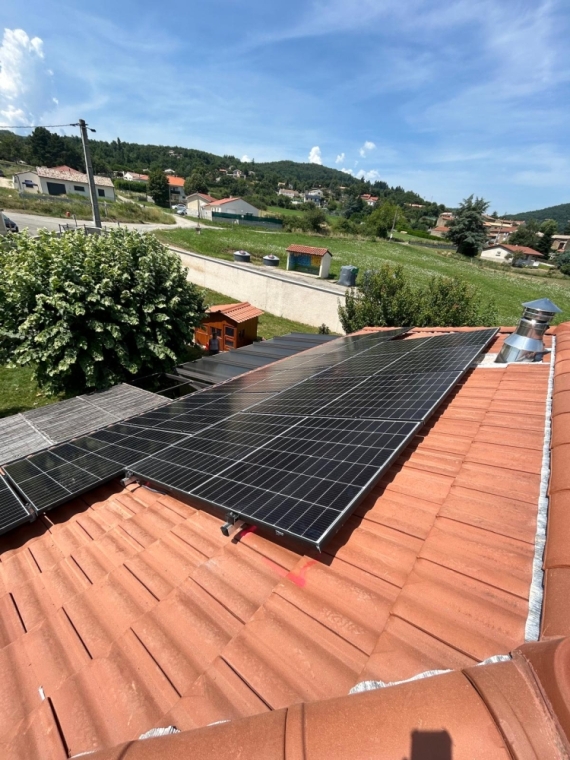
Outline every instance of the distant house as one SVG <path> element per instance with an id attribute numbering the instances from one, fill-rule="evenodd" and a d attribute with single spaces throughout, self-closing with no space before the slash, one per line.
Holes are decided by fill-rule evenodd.
<path id="1" fill-rule="evenodd" d="M 261 212 L 254 206 L 241 198 L 236 198 L 228 198 L 220 200 L 214 200 L 203 207 L 204 218 L 212 219 L 212 214 L 223 214 L 252 216 L 259 217 Z"/>
<path id="2" fill-rule="evenodd" d="M 88 199 L 90 195 L 87 175 L 66 166 L 54 167 L 56 168 L 39 167 L 34 171 L 19 172 L 13 176 L 13 186 L 20 192 L 42 193 L 52 195 L 78 195 Z M 98 198 L 114 200 L 115 196 L 113 183 L 111 179 L 96 175 L 94 179 Z"/>
<path id="3" fill-rule="evenodd" d="M 177 173 L 172 169 L 165 169 L 164 172 L 165 174 L 170 175 L 174 175 Z"/>
<path id="4" fill-rule="evenodd" d="M 299 271 L 317 275 L 322 279 L 327 279 L 329 274 L 332 255 L 329 249 L 316 247 L 292 244 L 286 249 L 288 254 L 287 263 L 287 270 L 292 271 Z"/>
<path id="5" fill-rule="evenodd" d="M 538 260 L 545 258 L 543 254 L 527 246 L 503 244 L 505 243 L 491 246 L 483 250 L 480 255 L 482 259 L 498 261 L 499 262 L 517 261 L 526 266 L 538 265 Z"/>
<path id="6" fill-rule="evenodd" d="M 379 200 L 377 196 L 375 196 L 368 194 L 363 194 L 359 197 L 363 200 L 363 202 L 370 206 L 373 206 L 377 204 L 378 200 Z"/>
<path id="7" fill-rule="evenodd" d="M 126 171 L 128 172 L 124 172 L 123 177 L 125 180 L 139 182 L 148 182 L 148 175 L 144 174 L 140 174 L 135 172 Z"/>
<path id="8" fill-rule="evenodd" d="M 299 197 L 299 192 L 291 189 L 283 188 L 285 187 L 280 187 L 278 191 L 278 195 L 279 195 L 291 198 L 291 199 Z"/>
<path id="9" fill-rule="evenodd" d="M 312 202 L 318 205 L 322 204 L 323 198 L 323 190 L 315 188 L 304 193 L 304 198 L 305 202 Z"/>
<path id="10" fill-rule="evenodd" d="M 184 183 L 185 182 L 184 178 L 170 175 L 167 176 L 170 195 L 170 203 L 171 205 L 183 202 L 185 200 Z"/>
<path id="11" fill-rule="evenodd" d="M 237 179 L 245 177 L 245 173 L 239 169 L 235 169 L 235 170 L 231 172 L 230 176 Z"/>
<path id="12" fill-rule="evenodd" d="M 216 305 L 209 308 L 200 326 L 195 330 L 195 341 L 207 349 L 210 340 L 214 335 L 219 339 L 220 350 L 225 351 L 249 345 L 257 338 L 258 319 L 264 312 L 247 302 L 240 303 Z"/>
<path id="13" fill-rule="evenodd" d="M 446 224 L 454 219 L 454 214 L 451 212 L 442 212 L 438 217 L 435 228 L 441 227 L 446 228 Z"/>
<path id="14" fill-rule="evenodd" d="M 187 213 L 191 216 L 198 217 L 202 217 L 202 209 L 209 204 L 214 203 L 216 199 L 209 195 L 202 193 L 194 193 L 187 196 L 185 201 L 187 209 Z"/>
<path id="15" fill-rule="evenodd" d="M 570 250 L 570 235 L 553 235 L 553 239 L 552 250 L 558 253 L 562 253 Z"/>
<path id="16" fill-rule="evenodd" d="M 487 233 L 487 241 L 489 245 L 496 245 L 507 241 L 512 233 L 516 231 L 516 227 L 508 227 L 494 226 L 488 228 Z"/>

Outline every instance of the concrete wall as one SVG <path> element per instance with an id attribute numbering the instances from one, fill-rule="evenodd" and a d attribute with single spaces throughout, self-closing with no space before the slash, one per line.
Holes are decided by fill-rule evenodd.
<path id="1" fill-rule="evenodd" d="M 310 282 L 304 282 L 301 275 L 294 276 L 267 270 L 253 265 L 233 263 L 171 248 L 174 252 L 178 253 L 184 266 L 188 268 L 188 279 L 199 286 L 211 289 L 242 301 L 248 301 L 253 305 L 275 315 L 317 327 L 324 323 L 334 332 L 343 333 L 338 314 L 338 303 L 344 304 L 345 289 L 337 286 L 327 287 Z"/>

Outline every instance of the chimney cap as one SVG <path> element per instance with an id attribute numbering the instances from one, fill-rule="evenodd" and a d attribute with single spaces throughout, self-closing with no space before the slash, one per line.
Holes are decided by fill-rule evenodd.
<path id="1" fill-rule="evenodd" d="M 524 303 L 522 304 L 524 307 L 539 311 L 542 311 L 554 314 L 563 312 L 562 310 L 553 303 L 550 299 L 546 298 L 542 298 L 533 301 Z"/>

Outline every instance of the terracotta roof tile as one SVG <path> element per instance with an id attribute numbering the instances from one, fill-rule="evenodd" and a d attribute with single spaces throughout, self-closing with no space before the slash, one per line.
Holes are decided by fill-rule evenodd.
<path id="1" fill-rule="evenodd" d="M 286 248 L 287 252 L 294 253 L 307 254 L 315 256 L 323 256 L 327 253 L 331 254 L 330 253 L 329 249 L 321 247 L 306 246 L 302 245 L 293 244 Z"/>
<path id="2" fill-rule="evenodd" d="M 239 302 L 239 303 L 216 305 L 210 306 L 208 310 L 209 314 L 219 313 L 238 323 L 244 322 L 264 314 L 262 310 L 253 306 L 248 302 Z"/>

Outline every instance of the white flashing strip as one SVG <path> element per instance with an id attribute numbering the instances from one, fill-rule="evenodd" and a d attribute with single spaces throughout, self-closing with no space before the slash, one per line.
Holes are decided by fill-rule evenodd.
<path id="1" fill-rule="evenodd" d="M 543 563 L 548 517 L 548 508 L 549 504 L 548 493 L 550 474 L 552 419 L 552 405 L 554 378 L 556 346 L 556 340 L 553 335 L 545 416 L 545 427 L 538 507 L 534 557 L 533 561 L 532 578 L 529 595 L 529 610 L 525 628 L 525 641 L 538 641 L 540 634 L 544 589 L 544 574 Z"/>
<path id="2" fill-rule="evenodd" d="M 351 689 L 349 694 L 352 694 L 386 688 L 403 684 L 452 672 L 454 672 L 450 669 L 443 669 L 439 670 L 431 670 L 423 672 L 404 680 L 393 682 L 386 682 L 373 680 L 360 682 Z M 507 661 L 511 660 L 511 654 L 504 654 L 502 655 L 495 655 L 475 665 L 478 666 L 487 665 L 499 662 Z"/>

